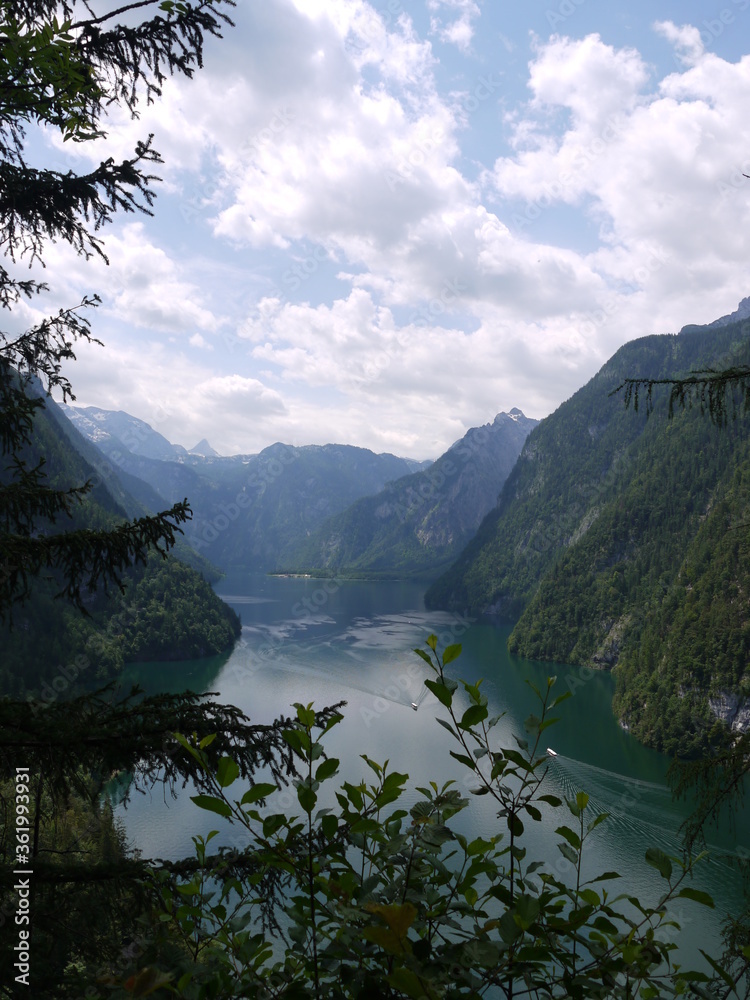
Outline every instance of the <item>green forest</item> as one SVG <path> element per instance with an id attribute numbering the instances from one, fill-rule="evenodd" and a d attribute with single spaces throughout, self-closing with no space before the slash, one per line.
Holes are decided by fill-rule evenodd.
<path id="1" fill-rule="evenodd" d="M 113 581 L 89 591 L 84 598 L 84 613 L 57 598 L 62 583 L 59 570 L 42 575 L 30 599 L 9 614 L 0 627 L 3 656 L 0 665 L 0 694 L 21 698 L 31 695 L 53 697 L 96 688 L 116 678 L 126 662 L 171 659 L 186 660 L 230 650 L 241 630 L 236 614 L 217 597 L 202 573 L 171 555 L 164 560 L 155 551 L 140 565 L 126 568 L 120 578 L 122 589 Z M 144 512 L 120 490 L 113 496 L 110 482 L 99 482 L 92 467 L 63 433 L 64 419 L 55 415 L 55 404 L 50 399 L 35 418 L 33 439 L 17 456 L 31 466 L 43 462 L 44 483 L 50 489 L 64 489 L 72 483 L 94 482 L 94 488 L 63 520 L 67 531 L 114 528 L 125 515 L 124 502 L 131 511 Z M 176 548 L 203 570 L 212 568 L 188 549 Z M 44 520 L 37 520 L 36 530 L 44 530 Z M 48 523 L 45 530 L 52 530 L 56 525 Z"/>
<path id="2" fill-rule="evenodd" d="M 613 669 L 618 683 L 614 711 L 639 739 L 663 751 L 688 756 L 701 752 L 721 730 L 709 711 L 709 699 L 727 691 L 743 698 L 748 683 L 744 655 L 746 649 L 748 564 L 741 556 L 746 504 L 744 486 L 748 456 L 748 423 L 741 415 L 719 427 L 698 405 L 679 408 L 669 417 L 668 389 L 655 390 L 652 413 L 625 407 L 622 393 L 611 395 L 627 376 L 654 378 L 750 363 L 750 353 L 743 323 L 717 330 L 685 329 L 680 335 L 643 338 L 625 345 L 587 385 L 533 430 L 495 508 L 454 566 L 428 589 L 425 601 L 433 607 L 469 608 L 474 614 L 489 611 L 516 622 L 508 644 L 515 654 L 532 659 Z"/>

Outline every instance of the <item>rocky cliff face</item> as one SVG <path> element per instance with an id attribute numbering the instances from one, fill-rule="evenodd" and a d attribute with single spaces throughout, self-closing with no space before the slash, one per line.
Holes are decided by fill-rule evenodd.
<path id="1" fill-rule="evenodd" d="M 750 729 L 750 699 L 742 699 L 734 692 L 723 690 L 708 699 L 709 708 L 712 714 L 726 724 L 731 731 L 741 735 Z"/>

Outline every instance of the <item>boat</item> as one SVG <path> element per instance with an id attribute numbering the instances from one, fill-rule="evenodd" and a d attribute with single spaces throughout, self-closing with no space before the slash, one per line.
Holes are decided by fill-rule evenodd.
<path id="1" fill-rule="evenodd" d="M 546 750 L 547 754 L 553 757 L 554 757 L 558 756 L 557 752 L 552 749 L 548 747 Z"/>
<path id="2" fill-rule="evenodd" d="M 416 702 L 411 702 L 411 706 L 412 708 L 415 712 L 417 711 L 419 706 L 418 705 Z"/>

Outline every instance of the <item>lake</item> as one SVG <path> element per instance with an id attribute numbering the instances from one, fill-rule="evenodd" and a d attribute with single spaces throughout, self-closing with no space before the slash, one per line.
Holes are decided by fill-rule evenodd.
<path id="1" fill-rule="evenodd" d="M 556 693 L 570 690 L 572 695 L 555 713 L 561 720 L 544 732 L 545 744 L 558 753 L 550 758 L 546 792 L 570 797 L 582 789 L 590 795 L 592 810 L 611 814 L 588 841 L 587 876 L 615 869 L 624 879 L 608 884 L 611 894 L 626 892 L 655 903 L 664 882 L 643 858 L 648 846 L 657 846 L 669 854 L 680 855 L 679 827 L 690 811 L 686 804 L 673 802 L 665 781 L 669 760 L 639 744 L 619 727 L 611 711 L 613 679 L 600 671 L 532 662 L 508 655 L 506 644 L 509 628 L 423 608 L 424 586 L 416 582 L 343 582 L 244 575 L 225 577 L 215 589 L 243 619 L 242 637 L 230 655 L 182 664 L 141 664 L 129 668 L 126 683 L 136 680 L 148 691 L 217 691 L 217 700 L 238 705 L 255 723 L 269 722 L 297 701 L 321 707 L 345 699 L 344 722 L 329 734 L 327 750 L 342 761 L 340 780 L 368 779 L 372 776 L 360 754 L 411 775 L 405 805 L 421 798 L 414 786 L 454 779 L 468 793 L 474 781 L 470 772 L 448 755 L 458 748 L 434 718 L 446 711 L 422 685 L 430 671 L 413 651 L 433 631 L 441 645 L 460 642 L 464 651 L 447 673 L 474 682 L 481 677 L 492 715 L 506 713 L 494 731 L 498 746 L 515 747 L 513 733 L 523 736 L 523 721 L 539 706 L 527 680 L 543 688 L 549 675 L 557 674 Z M 718 953 L 720 920 L 727 910 L 739 912 L 743 894 L 732 857 L 750 848 L 746 813 L 737 825 L 709 833 L 711 853 L 690 884 L 713 894 L 718 907 L 712 911 L 688 901 L 679 901 L 672 912 L 683 928 L 678 939 L 682 961 L 692 960 L 700 947 Z M 193 806 L 187 789 L 174 800 L 161 794 L 135 795 L 122 814 L 131 843 L 147 856 L 175 858 L 193 854 L 192 836 L 217 827 L 223 821 Z M 526 823 L 528 858 L 543 858 L 564 877 L 569 866 L 556 847 L 555 826 L 569 821 L 561 811 L 548 809 L 543 823 Z M 470 806 L 460 816 L 460 828 L 476 835 L 498 832 L 498 821 L 487 797 L 471 797 Z M 296 806 L 296 793 L 283 790 L 271 800 L 274 809 Z M 222 830 L 222 844 L 242 843 L 242 837 L 229 828 Z"/>

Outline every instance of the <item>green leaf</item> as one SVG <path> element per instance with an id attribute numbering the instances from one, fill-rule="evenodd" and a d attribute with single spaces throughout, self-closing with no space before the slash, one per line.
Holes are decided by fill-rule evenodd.
<path id="1" fill-rule="evenodd" d="M 415 647 L 414 652 L 418 655 L 427 663 L 432 667 L 434 666 L 432 661 L 429 655 L 423 650 Z"/>
<path id="2" fill-rule="evenodd" d="M 191 796 L 191 800 L 200 808 L 217 813 L 224 817 L 229 817 L 233 814 L 229 805 L 221 799 L 213 796 L 203 795 L 197 795 Z"/>
<path id="3" fill-rule="evenodd" d="M 494 763 L 491 771 L 490 778 L 493 782 L 499 775 L 501 775 L 507 766 L 508 761 L 502 758 L 498 758 Z"/>
<path id="4" fill-rule="evenodd" d="M 669 879 L 672 873 L 672 864 L 670 858 L 659 848 L 652 847 L 647 850 L 645 855 L 645 859 L 647 863 L 658 870 L 664 879 Z"/>
<path id="5" fill-rule="evenodd" d="M 467 730 L 471 728 L 488 717 L 488 711 L 486 706 L 482 705 L 471 705 L 465 711 L 459 724 L 460 728 Z"/>
<path id="6" fill-rule="evenodd" d="M 492 841 L 486 840 L 480 837 L 478 837 L 471 841 L 466 847 L 467 856 L 472 857 L 485 853 L 493 847 Z"/>
<path id="7" fill-rule="evenodd" d="M 277 790 L 277 786 L 269 783 L 258 783 L 246 791 L 240 801 L 241 806 L 253 803 L 268 796 Z"/>
<path id="8" fill-rule="evenodd" d="M 326 814 L 321 819 L 321 827 L 324 835 L 328 840 L 333 839 L 336 835 L 338 827 L 338 822 L 335 815 Z"/>
<path id="9" fill-rule="evenodd" d="M 323 730 L 323 734 L 327 733 L 335 726 L 339 724 L 343 720 L 344 716 L 339 713 L 334 713 L 328 720 Z"/>
<path id="10" fill-rule="evenodd" d="M 599 895 L 592 889 L 584 888 L 580 890 L 580 896 L 589 906 L 598 907 L 601 902 Z"/>
<path id="11" fill-rule="evenodd" d="M 548 707 L 548 711 L 550 711 L 557 707 L 558 705 L 566 700 L 572 696 L 572 691 L 569 690 L 556 697 L 552 703 Z"/>
<path id="12" fill-rule="evenodd" d="M 539 801 L 542 801 L 552 806 L 557 807 L 562 806 L 562 801 L 559 797 L 552 795 L 546 794 L 539 796 Z"/>
<path id="13" fill-rule="evenodd" d="M 451 725 L 445 720 L 438 717 L 435 720 L 453 736 L 458 739 L 458 735 Z"/>
<path id="14" fill-rule="evenodd" d="M 205 769 L 205 763 L 203 755 L 194 747 L 193 747 L 183 735 L 175 732 L 172 735 L 183 748 L 187 750 L 200 765 Z"/>
<path id="15" fill-rule="evenodd" d="M 734 992 L 735 984 L 732 978 L 726 970 L 722 967 L 710 956 L 703 950 L 703 949 L 699 949 L 704 958 L 705 958 L 714 970 L 722 979 L 729 988 Z"/>
<path id="16" fill-rule="evenodd" d="M 310 814 L 315 807 L 317 800 L 317 795 L 309 785 L 301 784 L 297 788 L 297 795 L 300 806 L 306 814 Z"/>
<path id="17" fill-rule="evenodd" d="M 603 814 L 598 814 L 592 822 L 588 824 L 587 828 L 588 832 L 590 832 L 607 819 L 609 818 L 610 813 L 601 813 Z"/>
<path id="18" fill-rule="evenodd" d="M 523 930 L 528 930 L 536 919 L 540 911 L 540 902 L 538 898 L 524 894 L 518 898 L 516 906 L 516 919 Z"/>
<path id="19" fill-rule="evenodd" d="M 446 647 L 443 654 L 443 666 L 445 666 L 452 662 L 460 656 L 462 651 L 462 644 L 451 644 Z"/>
<path id="20" fill-rule="evenodd" d="M 311 706 L 312 705 L 305 706 L 300 703 L 294 703 L 294 706 L 297 710 L 297 718 L 301 725 L 307 729 L 311 729 L 315 722 L 315 714 Z"/>
<path id="21" fill-rule="evenodd" d="M 350 831 L 354 834 L 364 834 L 364 835 L 377 832 L 380 828 L 380 824 L 374 819 L 368 818 L 364 818 L 358 820 L 351 824 Z"/>
<path id="22" fill-rule="evenodd" d="M 263 836 L 267 838 L 270 837 L 278 831 L 284 825 L 286 820 L 284 814 L 274 814 L 265 817 L 263 821 Z"/>
<path id="23" fill-rule="evenodd" d="M 430 634 L 427 639 L 426 643 L 432 650 L 434 652 L 436 651 L 437 645 L 438 640 L 436 634 Z"/>
<path id="24" fill-rule="evenodd" d="M 558 848 L 565 858 L 573 864 L 576 865 L 578 861 L 578 856 L 571 846 L 566 843 L 557 844 Z"/>
<path id="25" fill-rule="evenodd" d="M 579 836 L 567 826 L 562 826 L 557 828 L 555 832 L 564 837 L 568 842 L 576 851 L 580 850 L 581 844 Z"/>
<path id="26" fill-rule="evenodd" d="M 349 800 L 357 810 L 362 810 L 363 806 L 363 799 L 361 789 L 347 782 L 342 786 Z"/>
<path id="27" fill-rule="evenodd" d="M 297 729 L 283 730 L 281 734 L 283 740 L 297 753 L 301 756 L 303 756 L 303 734 Z"/>
<path id="28" fill-rule="evenodd" d="M 229 786 L 238 778 L 240 771 L 239 766 L 232 758 L 225 756 L 220 759 L 217 770 L 217 779 L 221 789 Z"/>
<path id="29" fill-rule="evenodd" d="M 686 887 L 681 889 L 678 895 L 681 897 L 689 899 L 711 908 L 715 906 L 713 898 L 708 893 L 688 887 Z"/>
<path id="30" fill-rule="evenodd" d="M 407 782 L 409 777 L 407 773 L 402 773 L 393 771 L 387 775 L 383 783 L 383 791 L 398 789 L 401 789 L 403 785 Z"/>
<path id="31" fill-rule="evenodd" d="M 476 762 L 466 755 L 457 753 L 453 751 L 450 751 L 450 755 L 455 759 L 466 766 L 472 770 L 476 770 Z"/>
<path id="32" fill-rule="evenodd" d="M 518 815 L 514 813 L 508 813 L 506 820 L 509 829 L 514 836 L 519 836 L 523 835 L 524 829 L 522 821 Z"/>
<path id="33" fill-rule="evenodd" d="M 403 966 L 398 966 L 394 971 L 387 976 L 388 984 L 396 990 L 415 1000 L 423 998 L 427 995 L 423 986 L 416 974 Z"/>
<path id="34" fill-rule="evenodd" d="M 321 782 L 332 776 L 338 769 L 340 761 L 336 758 L 331 757 L 322 762 L 316 771 L 315 780 Z"/>
<path id="35" fill-rule="evenodd" d="M 426 687 L 432 692 L 445 707 L 450 708 L 452 703 L 452 695 L 446 686 L 441 681 L 434 681 L 430 679 L 426 679 L 424 682 Z"/>
<path id="36" fill-rule="evenodd" d="M 218 734 L 214 733 L 205 737 L 200 740 L 199 745 L 199 749 L 204 749 L 212 744 L 216 738 Z"/>

